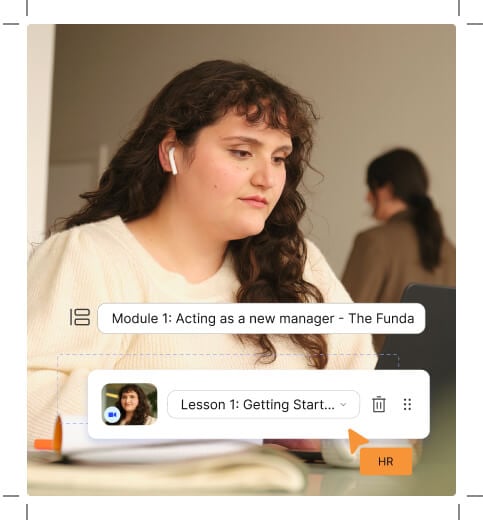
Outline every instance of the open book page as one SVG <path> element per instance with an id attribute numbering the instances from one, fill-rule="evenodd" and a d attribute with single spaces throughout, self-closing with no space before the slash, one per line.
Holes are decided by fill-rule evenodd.
<path id="1" fill-rule="evenodd" d="M 49 463 L 30 460 L 28 467 L 28 492 L 32 495 L 142 495 L 175 494 L 206 494 L 249 493 L 256 494 L 268 492 L 298 493 L 304 490 L 307 480 L 307 471 L 303 463 L 284 451 L 267 447 L 253 446 L 243 450 L 226 454 L 187 459 L 175 462 L 155 463 L 151 464 Z"/>
<path id="2" fill-rule="evenodd" d="M 140 495 L 205 493 L 209 494 L 228 493 L 254 493 L 273 492 L 296 493 L 304 489 L 307 479 L 304 464 L 283 450 L 260 445 L 262 441 L 230 440 L 207 440 L 93 439 L 88 434 L 86 417 L 63 417 L 57 421 L 52 444 L 56 449 L 49 451 L 39 451 L 29 454 L 28 475 L 29 493 L 39 495 L 112 495 L 135 494 Z"/>
<path id="3" fill-rule="evenodd" d="M 135 464 L 179 461 L 185 459 L 200 458 L 239 452 L 247 449 L 255 445 L 262 445 L 262 440 L 197 440 L 147 439 L 140 438 L 124 439 L 96 439 L 89 436 L 87 418 L 74 416 L 64 416 L 58 418 L 53 431 L 52 449 L 58 453 L 58 458 L 67 459 L 72 462 L 128 464 Z"/>

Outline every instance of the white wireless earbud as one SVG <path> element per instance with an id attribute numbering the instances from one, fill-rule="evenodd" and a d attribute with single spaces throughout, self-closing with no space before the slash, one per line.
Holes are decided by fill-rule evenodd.
<path id="1" fill-rule="evenodd" d="M 168 156 L 170 165 L 172 170 L 172 174 L 175 175 L 178 173 L 174 157 L 175 147 L 171 147 L 168 152 Z"/>

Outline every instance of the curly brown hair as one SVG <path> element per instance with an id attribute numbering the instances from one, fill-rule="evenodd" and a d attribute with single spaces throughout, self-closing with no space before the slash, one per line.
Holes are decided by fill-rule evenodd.
<path id="1" fill-rule="evenodd" d="M 290 303 L 323 302 L 322 294 L 317 287 L 302 278 L 307 255 L 306 245 L 299 224 L 307 205 L 298 190 L 305 169 L 310 166 L 309 160 L 313 144 L 313 126 L 317 118 L 311 103 L 293 90 L 260 71 L 246 64 L 220 60 L 201 63 L 177 75 L 158 93 L 148 106 L 140 123 L 116 153 L 102 176 L 97 190 L 80 195 L 88 202 L 81 210 L 63 221 L 63 229 L 119 215 L 126 222 L 138 219 L 152 212 L 158 204 L 166 188 L 169 176 L 165 174 L 158 157 L 158 145 L 171 129 L 175 131 L 177 140 L 187 147 L 194 146 L 199 130 L 216 122 L 230 111 L 246 117 L 247 122 L 255 124 L 262 122 L 271 128 L 283 130 L 291 136 L 293 150 L 286 160 L 286 182 L 279 201 L 266 221 L 263 231 L 258 235 L 231 241 L 228 248 L 232 253 L 236 273 L 241 285 L 235 297 L 237 302 L 281 302 Z M 323 369 L 327 362 L 327 346 L 324 336 L 316 334 L 290 335 L 291 340 L 303 349 L 311 366 Z M 272 340 L 267 334 L 241 336 L 242 340 L 261 346 L 260 361 L 268 363 L 275 360 L 277 353 Z"/>

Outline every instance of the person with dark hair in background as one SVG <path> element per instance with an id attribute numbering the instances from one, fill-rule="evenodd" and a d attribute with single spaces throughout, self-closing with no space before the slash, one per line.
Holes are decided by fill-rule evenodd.
<path id="1" fill-rule="evenodd" d="M 135 384 L 126 384 L 119 390 L 119 398 L 115 405 L 120 410 L 121 416 L 118 422 L 114 424 L 121 425 L 146 425 L 153 424 L 156 420 L 150 415 L 151 409 L 148 399 L 141 387 Z"/>
<path id="2" fill-rule="evenodd" d="M 429 180 L 424 166 L 418 156 L 410 150 L 398 148 L 390 151 L 374 159 L 369 165 L 367 171 L 368 201 L 372 208 L 374 218 L 383 224 L 365 231 L 357 235 L 341 281 L 355 302 L 362 303 L 380 302 L 384 303 L 399 302 L 404 289 L 411 283 L 421 283 L 433 285 L 456 286 L 456 254 L 454 245 L 445 237 L 440 217 L 428 195 Z M 377 352 L 381 351 L 385 335 L 374 335 L 374 345 Z"/>
<path id="3" fill-rule="evenodd" d="M 140 123 L 115 154 L 99 182 L 98 190 L 84 194 L 85 207 L 64 221 L 63 230 L 42 243 L 29 260 L 29 433 L 32 438 L 48 436 L 59 407 L 64 414 L 81 415 L 85 412 L 84 391 L 88 372 L 93 369 L 373 369 L 377 360 L 368 334 L 231 335 L 227 334 L 101 334 L 96 326 L 72 327 L 65 318 L 71 309 L 89 307 L 94 313 L 103 302 L 171 303 L 262 302 L 270 303 L 351 302 L 349 296 L 316 246 L 304 238 L 299 223 L 307 207 L 298 189 L 313 146 L 313 126 L 316 119 L 312 105 L 299 94 L 264 73 L 245 64 L 216 60 L 201 63 L 176 75 L 150 102 Z"/>

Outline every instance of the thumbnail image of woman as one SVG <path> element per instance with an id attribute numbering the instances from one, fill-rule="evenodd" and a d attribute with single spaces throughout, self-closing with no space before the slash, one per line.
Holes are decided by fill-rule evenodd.
<path id="1" fill-rule="evenodd" d="M 303 236 L 299 223 L 307 207 L 298 187 L 310 162 L 316 116 L 312 104 L 294 90 L 249 65 L 222 60 L 206 61 L 176 75 L 150 102 L 140 123 L 114 155 L 94 192 L 84 193 L 85 207 L 64 221 L 63 229 L 40 245 L 29 260 L 29 438 L 44 437 L 50 433 L 58 407 L 66 414 L 81 415 L 86 411 L 82 398 L 88 372 L 95 368 L 118 369 L 370 369 L 377 363 L 369 334 L 230 335 L 226 334 L 101 334 L 95 325 L 72 328 L 65 318 L 71 309 L 88 307 L 94 316 L 100 304 L 108 302 L 163 302 L 167 303 L 242 302 L 351 302 L 349 296 L 317 247 Z"/>
<path id="2" fill-rule="evenodd" d="M 367 169 L 368 200 L 374 218 L 383 224 L 360 233 L 356 238 L 342 278 L 342 282 L 355 302 L 382 303 L 399 302 L 404 289 L 411 283 L 454 286 L 456 281 L 456 254 L 454 245 L 445 237 L 441 219 L 428 193 L 429 181 L 426 170 L 420 158 L 410 149 L 396 148 L 372 160 Z M 385 335 L 374 335 L 374 343 L 377 353 L 382 349 Z"/>
<path id="3" fill-rule="evenodd" d="M 144 392 L 141 387 L 135 384 L 125 384 L 119 391 L 119 398 L 115 405 L 120 410 L 121 416 L 119 420 L 116 424 L 121 425 L 146 425 L 153 424 L 156 419 L 150 415 L 151 409 L 149 402 Z"/>

